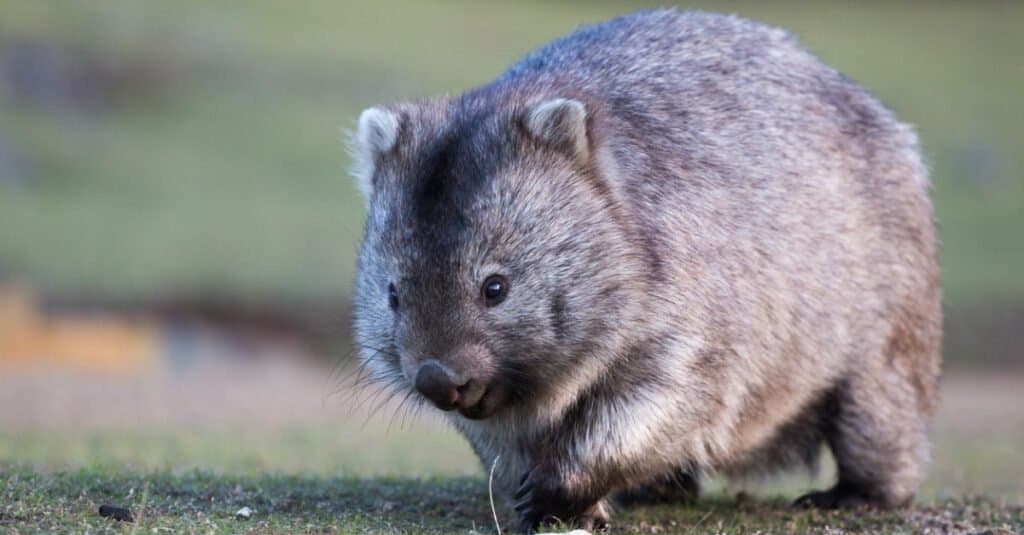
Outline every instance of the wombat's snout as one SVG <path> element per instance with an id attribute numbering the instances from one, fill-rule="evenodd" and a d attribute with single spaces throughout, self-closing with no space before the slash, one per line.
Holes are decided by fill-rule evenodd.
<path id="1" fill-rule="evenodd" d="M 415 388 L 423 395 L 444 411 L 456 408 L 461 400 L 459 390 L 462 385 L 457 382 L 448 368 L 434 360 L 424 363 L 419 369 L 415 378 Z"/>
<path id="2" fill-rule="evenodd" d="M 416 374 L 415 381 L 415 388 L 439 408 L 446 411 L 455 409 L 464 410 L 474 407 L 481 399 L 486 389 L 486 384 L 482 381 L 461 379 L 447 367 L 439 361 L 431 359 L 422 364 Z"/>

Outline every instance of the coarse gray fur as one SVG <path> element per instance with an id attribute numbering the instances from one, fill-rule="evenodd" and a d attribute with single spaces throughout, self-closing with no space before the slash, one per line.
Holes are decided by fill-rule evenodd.
<path id="1" fill-rule="evenodd" d="M 924 475 L 928 454 L 927 423 L 936 406 L 941 334 L 940 283 L 929 183 L 914 132 L 857 84 L 820 62 L 785 31 L 732 16 L 659 9 L 580 29 L 524 58 L 496 80 L 459 96 L 377 107 L 364 112 L 354 146 L 355 175 L 367 199 L 368 213 L 355 293 L 356 337 L 365 363 L 378 377 L 408 392 L 423 362 L 436 362 L 460 384 L 482 385 L 450 417 L 488 468 L 498 456 L 495 487 L 510 499 L 524 530 L 550 518 L 573 519 L 585 525 L 608 520 L 610 494 L 711 472 L 740 476 L 814 462 L 823 441 L 839 463 L 837 486 L 802 498 L 804 504 L 827 507 L 852 505 L 899 506 L 909 503 Z M 495 305 L 481 296 L 481 286 L 492 273 L 507 277 L 507 297 Z"/>

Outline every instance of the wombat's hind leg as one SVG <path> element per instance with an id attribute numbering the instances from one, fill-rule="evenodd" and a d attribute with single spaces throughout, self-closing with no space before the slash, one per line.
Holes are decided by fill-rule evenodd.
<path id="1" fill-rule="evenodd" d="M 879 359 L 873 363 L 853 373 L 838 388 L 827 428 L 827 438 L 837 464 L 839 482 L 829 490 L 807 494 L 796 500 L 795 505 L 822 508 L 843 508 L 864 506 L 882 508 L 903 507 L 911 502 L 922 478 L 927 455 L 926 410 L 919 399 L 919 386 L 908 376 L 885 359 Z"/>
<path id="2" fill-rule="evenodd" d="M 694 503 L 699 495 L 700 485 L 698 476 L 693 472 L 682 469 L 678 469 L 670 473 L 661 475 L 642 485 L 618 493 L 615 497 L 617 502 L 623 506 L 660 504 L 669 503 Z"/>

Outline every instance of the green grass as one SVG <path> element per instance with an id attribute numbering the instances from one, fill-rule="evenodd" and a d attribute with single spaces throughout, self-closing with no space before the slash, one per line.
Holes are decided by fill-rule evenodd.
<path id="1" fill-rule="evenodd" d="M 440 532 L 438 526 L 448 525 L 468 530 L 475 523 L 487 526 L 486 490 L 477 479 L 423 480 L 330 478 L 276 475 L 232 476 L 194 471 L 178 474 L 166 472 L 116 472 L 88 469 L 52 474 L 43 474 L 18 466 L 2 466 L 0 470 L 0 526 L 45 531 L 79 532 L 106 529 L 140 530 L 149 534 L 154 529 L 170 529 L 176 532 L 217 531 L 232 532 L 250 529 L 265 532 L 339 532 L 346 533 L 428 531 Z M 131 508 L 136 521 L 130 526 L 101 518 L 97 512 L 101 504 L 112 504 Z M 257 511 L 249 521 L 236 521 L 235 512 L 245 505 Z M 386 520 L 379 514 L 388 511 Z"/>
<path id="2" fill-rule="evenodd" d="M 9 143 L 28 171 L 18 187 L 0 182 L 0 228 L 14 229 L 0 233 L 0 273 L 24 279 L 51 294 L 137 298 L 173 294 L 215 295 L 253 300 L 337 299 L 348 294 L 363 208 L 343 171 L 347 161 L 338 141 L 338 126 L 351 125 L 358 110 L 378 102 L 455 92 L 489 80 L 522 54 L 581 23 L 593 22 L 643 6 L 614 3 L 479 3 L 464 1 L 306 2 L 285 8 L 266 0 L 217 4 L 197 1 L 15 2 L 6 2 L 0 26 L 0 48 L 14 38 L 54 43 L 119 64 L 152 64 L 166 81 L 101 111 L 52 110 L 20 103 L 0 89 L 0 142 Z M 1024 5 L 1013 3 L 877 3 L 857 5 L 699 1 L 684 6 L 734 12 L 790 28 L 815 52 L 877 93 L 906 120 L 918 125 L 934 175 L 948 303 L 982 302 L 994 296 L 1024 298 L 1024 242 L 1017 236 L 1024 218 L 1024 114 L 1018 95 L 1024 93 L 1023 34 L 1019 31 Z"/>
<path id="3" fill-rule="evenodd" d="M 156 533 L 230 532 L 443 533 L 495 533 L 484 480 L 479 478 L 419 479 L 382 478 L 366 479 L 263 474 L 243 476 L 199 472 L 132 472 L 89 469 L 44 474 L 24 466 L 0 465 L 0 530 L 58 532 L 110 531 Z M 841 528 L 846 533 L 898 533 L 919 532 L 926 528 L 968 531 L 999 528 L 1017 531 L 1024 529 L 1024 510 L 978 498 L 919 505 L 905 512 L 825 512 L 793 510 L 784 499 L 734 500 L 720 495 L 695 505 L 639 507 L 621 512 L 610 533 L 829 533 Z M 98 516 L 98 507 L 105 504 L 129 507 L 136 521 L 121 523 Z M 234 513 L 243 506 L 256 510 L 249 520 L 238 520 Z"/>

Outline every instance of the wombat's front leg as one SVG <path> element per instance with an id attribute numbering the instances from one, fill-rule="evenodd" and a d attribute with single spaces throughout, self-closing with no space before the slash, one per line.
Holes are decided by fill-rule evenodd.
<path id="1" fill-rule="evenodd" d="M 542 462 L 535 465 L 522 476 L 518 490 L 514 496 L 515 508 L 520 518 L 520 529 L 527 533 L 532 533 L 540 524 L 556 522 L 570 523 L 589 530 L 606 526 L 609 520 L 608 507 L 605 497 L 609 489 L 599 488 L 577 478 L 570 478 L 563 474 L 554 463 Z"/>

